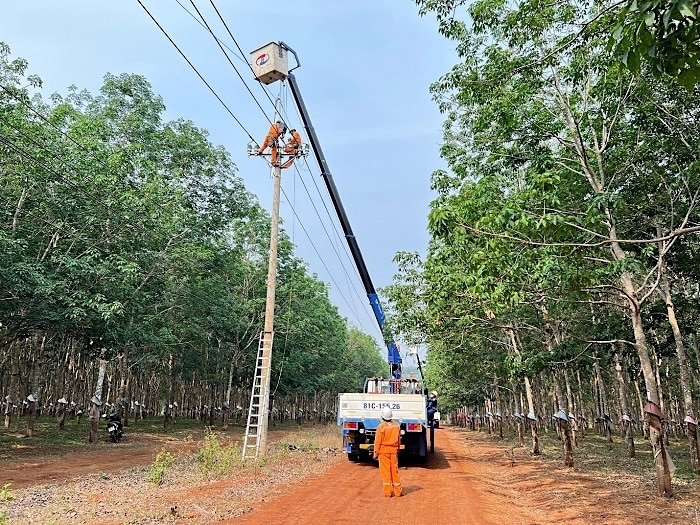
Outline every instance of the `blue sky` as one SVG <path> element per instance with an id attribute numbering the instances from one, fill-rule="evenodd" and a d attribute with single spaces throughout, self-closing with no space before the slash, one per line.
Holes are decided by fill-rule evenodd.
<path id="1" fill-rule="evenodd" d="M 259 1 L 219 0 L 214 2 L 245 55 L 231 58 L 264 110 L 264 114 L 209 34 L 174 0 L 142 0 L 147 8 L 217 92 L 244 127 L 236 123 L 135 0 L 24 0 L 4 3 L 0 20 L 0 39 L 9 45 L 13 56 L 28 59 L 30 71 L 44 79 L 42 94 L 65 93 L 71 84 L 96 94 L 105 74 L 136 73 L 145 76 L 167 107 L 165 119 L 186 118 L 209 131 L 212 143 L 224 146 L 231 154 L 248 189 L 270 210 L 273 189 L 267 166 L 261 159 L 246 157 L 247 132 L 261 142 L 274 115 L 272 105 L 246 65 L 250 52 L 272 41 L 283 41 L 297 52 L 302 65 L 294 73 L 354 233 L 376 289 L 389 285 L 396 270 L 392 260 L 397 251 L 426 251 L 428 237 L 426 231 L 428 204 L 433 197 L 429 189 L 430 174 L 445 164 L 439 157 L 443 119 L 428 92 L 429 86 L 457 62 L 453 44 L 439 36 L 433 18 L 420 18 L 413 0 L 275 0 Z M 346 246 L 334 233 L 341 232 L 315 161 L 310 154 L 307 167 L 283 172 L 282 224 L 297 245 L 297 255 L 308 262 L 310 271 L 329 284 L 331 300 L 351 323 L 376 337 L 380 334 Z M 240 55 L 208 0 L 195 1 L 217 36 Z M 267 87 L 273 99 L 280 94 L 292 124 L 301 129 L 291 96 L 276 83 Z M 196 15 L 189 0 L 179 2 Z M 326 214 L 325 206 L 331 211 L 334 225 Z"/>

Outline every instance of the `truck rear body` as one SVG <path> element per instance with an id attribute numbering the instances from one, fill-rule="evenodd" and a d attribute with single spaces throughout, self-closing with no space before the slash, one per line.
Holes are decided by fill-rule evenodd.
<path id="1" fill-rule="evenodd" d="M 366 380 L 365 393 L 339 393 L 338 424 L 343 428 L 343 448 L 350 461 L 358 461 L 370 458 L 373 454 L 373 446 L 376 430 L 381 421 L 381 409 L 388 406 L 392 411 L 393 419 L 402 428 L 400 456 L 406 457 L 425 458 L 427 454 L 426 437 L 427 414 L 426 409 L 426 398 L 422 391 L 422 384 L 414 380 L 387 380 L 374 378 Z"/>

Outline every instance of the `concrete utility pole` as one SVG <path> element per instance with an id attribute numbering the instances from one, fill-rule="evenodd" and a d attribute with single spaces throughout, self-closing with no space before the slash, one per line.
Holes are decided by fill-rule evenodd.
<path id="1" fill-rule="evenodd" d="M 275 299 L 279 225 L 279 216 L 282 169 L 289 168 L 296 158 L 308 156 L 309 144 L 302 144 L 300 134 L 292 129 L 292 135 L 285 146 L 282 141 L 288 128 L 282 119 L 283 111 L 276 110 L 276 119 L 261 146 L 254 143 L 248 143 L 248 156 L 268 155 L 264 152 L 270 146 L 270 163 L 272 167 L 273 187 L 273 195 L 266 305 L 264 327 L 259 344 L 255 375 L 251 394 L 246 433 L 243 446 L 243 459 L 251 459 L 266 455 L 269 406 Z M 255 79 L 264 84 L 268 84 L 288 78 L 287 49 L 272 42 L 250 54 Z"/>
<path id="2" fill-rule="evenodd" d="M 268 270 L 266 302 L 262 354 L 263 362 L 261 382 L 263 392 L 259 434 L 259 455 L 264 456 L 266 451 L 269 410 L 270 381 L 275 301 L 277 260 L 279 225 L 279 216 L 281 185 L 281 169 L 278 163 L 273 168 L 273 196 Z"/>

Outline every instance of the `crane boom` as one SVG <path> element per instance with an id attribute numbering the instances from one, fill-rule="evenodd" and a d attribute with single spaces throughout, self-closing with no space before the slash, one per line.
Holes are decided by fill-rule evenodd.
<path id="1" fill-rule="evenodd" d="M 388 360 L 392 378 L 401 379 L 401 357 L 397 346 L 391 335 L 386 333 L 384 329 L 385 317 L 382 307 L 363 258 L 356 238 L 353 232 L 323 152 L 294 75 L 290 72 L 286 77 L 296 104 L 301 116 L 311 148 L 317 161 L 325 184 L 342 228 L 344 235 L 379 327 L 388 350 Z M 296 55 L 296 53 L 282 42 L 278 42 L 280 46 Z"/>

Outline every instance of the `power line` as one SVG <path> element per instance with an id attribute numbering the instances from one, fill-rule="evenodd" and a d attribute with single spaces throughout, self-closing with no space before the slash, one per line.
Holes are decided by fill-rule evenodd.
<path id="1" fill-rule="evenodd" d="M 248 87 L 240 73 L 229 57 L 224 48 L 224 44 L 220 40 L 214 33 L 211 27 L 204 17 L 202 13 L 197 7 L 193 0 L 189 0 L 196 11 L 201 21 L 197 20 L 178 0 L 176 0 L 178 4 L 194 18 L 199 23 L 205 27 L 207 31 L 214 39 L 222 52 L 226 57 L 229 63 L 234 69 L 258 107 L 265 113 L 262 107 L 256 97 Z M 287 199 L 289 204 L 293 211 L 295 218 L 298 220 L 307 236 L 308 239 L 323 265 L 336 286 L 343 299 L 357 318 L 357 314 L 353 309 L 348 300 L 342 292 L 340 287 L 333 277 L 330 271 L 326 265 L 303 224 L 292 203 Z M 341 257 L 330 237 L 322 219 L 306 186 L 302 181 L 306 192 L 320 222 L 342 267 L 347 279 L 351 278 L 350 277 Z M 243 56 L 243 51 L 237 41 L 223 17 L 213 1 L 209 0 L 211 4 L 238 50 Z M 321 196 L 321 201 L 326 209 L 327 214 L 330 219 L 330 214 L 325 201 Z M 267 91 L 264 90 L 271 104 L 275 104 Z M 336 235 L 338 235 L 337 227 L 331 218 L 331 221 L 331 223 L 336 231 Z M 320 191 L 314 179 L 314 185 L 316 185 L 317 193 L 321 195 Z M 255 73 L 250 65 L 246 60 L 246 63 L 253 74 Z M 359 297 L 359 293 L 354 285 L 355 294 Z M 369 312 L 365 309 L 365 313 L 369 318 Z M 346 247 L 346 256 L 348 255 Z M 373 323 L 375 321 L 370 318 Z M 227 49 L 231 49 L 226 46 Z M 290 119 L 287 117 L 287 121 Z"/>
<path id="2" fill-rule="evenodd" d="M 204 25 L 219 47 L 231 66 L 234 70 L 249 93 L 253 98 L 256 104 L 265 116 L 267 117 L 265 111 L 258 101 L 253 93 L 248 86 L 243 77 L 231 60 L 228 54 L 222 45 L 220 41 L 216 36 L 194 2 L 194 0 L 190 0 L 190 2 L 196 11 Z M 179 0 L 175 0 L 180 4 Z M 272 122 L 268 119 L 271 124 Z"/>
<path id="3" fill-rule="evenodd" d="M 255 140 L 242 124 L 236 117 L 211 86 L 192 63 L 181 50 L 167 32 L 144 5 L 140 0 L 138 0 L 140 5 L 166 37 L 210 90 L 246 133 L 251 140 L 257 144 Z M 222 53 L 225 55 L 227 60 L 245 86 L 254 101 L 265 115 L 265 112 L 261 105 L 246 83 L 239 71 L 233 63 L 225 49 L 223 43 L 214 33 L 211 27 L 204 17 L 202 13 L 197 7 L 193 0 L 189 0 L 202 21 L 201 22 L 177 0 L 176 0 L 181 7 L 196 21 L 205 28 L 214 39 Z M 296 219 L 302 224 L 302 227 L 307 234 L 307 236 L 319 258 L 331 277 L 339 292 L 347 304 L 348 301 L 333 278 L 313 242 L 308 235 L 308 233 L 292 204 L 290 203 Z M 242 56 L 244 53 L 213 0 L 209 0 L 212 6 L 236 47 Z M 349 280 L 349 275 L 342 261 L 342 259 L 335 248 L 334 244 L 331 240 L 331 243 L 346 276 Z M 330 218 L 330 213 L 325 202 L 321 196 L 323 205 L 326 209 L 326 213 Z M 269 101 L 274 105 L 269 93 L 264 88 L 264 91 Z M 337 235 L 339 236 L 337 227 L 332 219 L 331 220 Z M 246 63 L 253 74 L 254 72 L 251 65 L 246 60 Z M 307 195 L 313 204 L 313 199 L 306 188 Z M 323 225 L 323 221 L 314 205 L 317 215 Z M 359 298 L 359 293 L 356 286 L 353 287 L 356 294 Z M 227 46 L 226 46 L 234 55 L 240 57 Z M 330 237 L 326 229 L 326 234 L 330 241 Z M 318 194 L 321 195 L 320 191 L 316 185 Z M 365 308 L 365 312 L 369 318 L 369 314 Z M 346 246 L 346 257 L 348 255 Z"/>
<path id="4" fill-rule="evenodd" d="M 255 140 L 245 127 L 230 109 L 213 88 L 177 45 L 170 36 L 158 22 L 144 5 L 141 0 L 137 0 L 139 4 L 161 31 L 195 72 L 203 82 L 241 128 L 250 139 L 251 141 L 255 142 Z"/>

